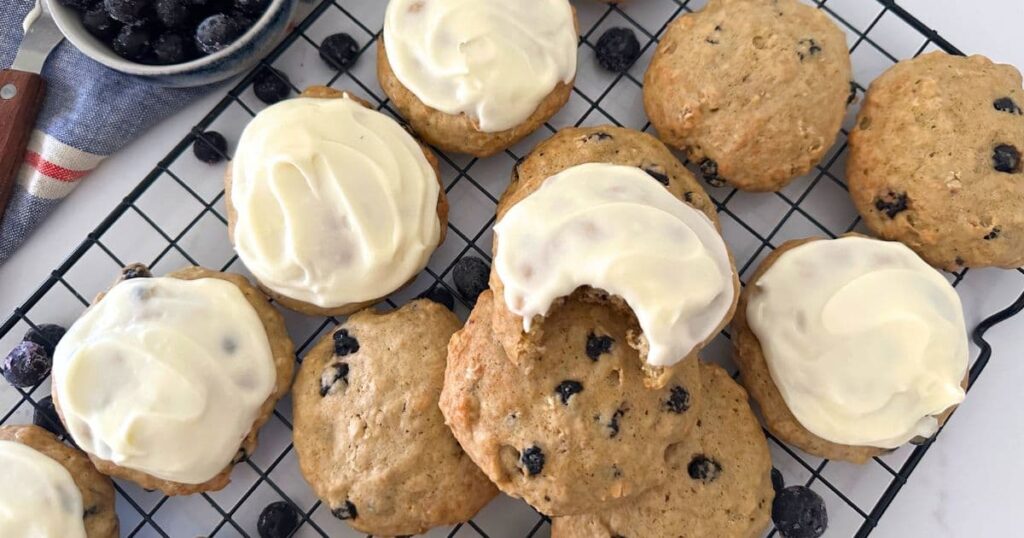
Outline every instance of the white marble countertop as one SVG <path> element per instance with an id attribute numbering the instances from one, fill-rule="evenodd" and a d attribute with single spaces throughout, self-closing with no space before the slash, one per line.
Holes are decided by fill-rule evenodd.
<path id="1" fill-rule="evenodd" d="M 1024 344 L 1024 319 L 1019 318 L 990 332 L 995 353 L 985 373 L 882 520 L 874 536 L 885 537 L 996 537 L 1021 535 L 1019 484 L 1024 483 L 1024 466 L 1020 459 L 1020 447 L 1024 446 L 1024 412 L 1018 399 L 1024 379 L 1024 361 L 1019 360 Z M 187 108 L 110 159 L 78 188 L 18 253 L 0 269 L 0 317 L 22 302 L 85 236 L 187 131 L 221 98 L 213 94 Z M 983 53 L 997 60 L 1024 68 L 1024 49 L 1020 40 L 1020 21 L 1024 20 L 1024 3 L 1019 0 L 903 0 L 898 2 L 967 53 Z M 993 271 L 964 285 L 1001 285 L 1010 290 L 1024 288 L 1024 280 L 1016 273 Z M 971 323 L 977 323 L 981 313 L 992 313 L 1014 300 L 1015 292 L 986 299 L 983 304 L 966 305 Z M 874 0 L 835 0 L 866 2 Z"/>

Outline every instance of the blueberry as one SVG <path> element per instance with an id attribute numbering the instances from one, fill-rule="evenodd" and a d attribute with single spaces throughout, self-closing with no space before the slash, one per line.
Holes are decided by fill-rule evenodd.
<path id="1" fill-rule="evenodd" d="M 535 476 L 541 473 L 544 467 L 545 461 L 545 456 L 540 447 L 535 445 L 524 450 L 521 457 L 521 462 L 525 467 L 529 476 Z"/>
<path id="2" fill-rule="evenodd" d="M 576 394 L 583 390 L 583 385 L 577 381 L 567 380 L 561 383 L 556 387 L 555 392 L 559 395 L 563 405 L 568 405 L 569 399 Z"/>
<path id="3" fill-rule="evenodd" d="M 98 5 L 82 13 L 82 23 L 84 28 L 91 34 L 102 41 L 107 42 L 111 41 L 117 35 L 121 28 L 121 24 L 110 17 L 105 9 L 102 5 Z"/>
<path id="4" fill-rule="evenodd" d="M 220 162 L 227 156 L 228 146 L 226 139 L 219 132 L 213 131 L 206 131 L 196 138 L 193 144 L 193 153 L 197 159 L 208 164 L 215 164 Z"/>
<path id="5" fill-rule="evenodd" d="M 355 337 L 351 336 L 347 329 L 340 329 L 333 334 L 334 346 L 334 352 L 336 356 L 346 356 L 359 351 L 360 347 L 358 340 Z"/>
<path id="6" fill-rule="evenodd" d="M 706 182 L 713 187 L 724 187 L 727 181 L 719 175 L 718 166 L 717 162 L 711 159 L 705 159 L 700 163 L 699 168 L 701 173 Z"/>
<path id="7" fill-rule="evenodd" d="M 601 141 L 610 140 L 614 138 L 612 134 L 601 131 L 600 131 L 589 134 L 585 139 L 587 141 Z"/>
<path id="8" fill-rule="evenodd" d="M 158 37 L 153 45 L 153 49 L 157 64 L 168 65 L 184 63 L 191 58 L 190 47 L 190 41 L 179 33 L 164 33 Z"/>
<path id="9" fill-rule="evenodd" d="M 785 488 L 785 483 L 784 478 L 782 474 L 777 468 L 773 467 L 771 471 L 771 479 L 773 488 L 777 494 L 780 491 Z"/>
<path id="10" fill-rule="evenodd" d="M 1018 115 L 1024 115 L 1024 111 L 1009 97 L 1003 97 L 994 101 L 993 105 L 996 110 L 1002 112 L 1006 112 Z"/>
<path id="11" fill-rule="evenodd" d="M 814 56 L 818 54 L 823 50 L 813 37 L 808 39 L 801 39 L 799 42 L 799 48 L 797 52 L 801 62 L 807 57 L 810 56 Z"/>
<path id="12" fill-rule="evenodd" d="M 360 51 L 359 46 L 355 39 L 346 33 L 336 33 L 325 38 L 322 42 L 319 48 L 319 55 L 328 65 L 340 71 L 346 71 L 357 61 Z"/>
<path id="13" fill-rule="evenodd" d="M 990 232 L 983 237 L 984 240 L 989 241 L 993 240 L 999 237 L 1002 231 L 1000 226 L 994 226 L 990 231 Z"/>
<path id="14" fill-rule="evenodd" d="M 346 520 L 358 518 L 358 512 L 354 504 L 350 501 L 346 500 L 343 506 L 332 509 L 332 513 L 337 519 Z"/>
<path id="15" fill-rule="evenodd" d="M 139 278 L 148 278 L 152 277 L 152 274 L 148 268 L 144 264 L 138 263 L 133 263 L 122 269 L 122 280 L 129 280 Z"/>
<path id="16" fill-rule="evenodd" d="M 235 41 L 243 33 L 243 29 L 234 19 L 223 13 L 219 13 L 208 17 L 201 22 L 196 29 L 195 40 L 200 51 L 207 54 L 213 54 L 225 48 Z"/>
<path id="17" fill-rule="evenodd" d="M 1006 173 L 1013 173 L 1019 171 L 1021 156 L 1019 150 L 1013 146 L 1005 144 L 999 144 L 994 150 L 992 159 L 995 170 Z"/>
<path id="18" fill-rule="evenodd" d="M 291 90 L 289 80 L 286 74 L 274 68 L 265 67 L 255 76 L 253 84 L 253 89 L 256 96 L 262 101 L 267 104 L 274 104 L 283 100 L 289 96 Z"/>
<path id="19" fill-rule="evenodd" d="M 475 305 L 480 294 L 488 288 L 488 280 L 490 269 L 486 262 L 479 258 L 467 256 L 460 259 L 452 269 L 453 277 L 456 288 L 469 305 Z"/>
<path id="20" fill-rule="evenodd" d="M 604 32 L 598 40 L 595 49 L 598 63 L 605 69 L 614 72 L 626 72 L 640 56 L 641 52 L 640 44 L 634 32 L 630 29 L 622 27 L 613 27 Z"/>
<path id="21" fill-rule="evenodd" d="M 828 519 L 824 500 L 815 492 L 806 486 L 798 485 L 784 488 L 777 493 L 772 505 L 772 519 L 783 538 L 816 538 L 822 536 L 827 528 Z"/>
<path id="22" fill-rule="evenodd" d="M 850 85 L 850 92 L 847 99 L 847 106 L 851 105 L 856 99 L 858 90 L 857 84 L 851 80 Z"/>
<path id="23" fill-rule="evenodd" d="M 130 25 L 137 25 L 143 23 L 151 3 L 150 0 L 104 0 L 104 6 L 110 17 L 122 23 Z"/>
<path id="24" fill-rule="evenodd" d="M 613 438 L 617 437 L 620 431 L 620 420 L 624 415 L 626 411 L 624 408 L 618 408 L 613 414 L 608 424 L 608 427 L 610 431 L 609 437 Z"/>
<path id="25" fill-rule="evenodd" d="M 0 373 L 13 385 L 24 388 L 31 387 L 42 383 L 50 372 L 52 364 L 52 358 L 47 354 L 45 346 L 29 341 L 23 341 L 13 348 L 0 365 Z"/>
<path id="26" fill-rule="evenodd" d="M 30 328 L 24 335 L 23 340 L 35 343 L 43 346 L 47 354 L 52 357 L 55 349 L 58 343 L 63 337 L 66 332 L 65 328 L 59 325 L 53 324 L 43 324 L 36 327 Z"/>
<path id="27" fill-rule="evenodd" d="M 172 29 L 184 27 L 190 20 L 190 6 L 188 0 L 155 0 L 154 10 L 157 20 L 166 27 Z"/>
<path id="28" fill-rule="evenodd" d="M 75 10 L 83 12 L 92 8 L 96 2 L 95 0 L 59 0 L 59 3 L 64 6 Z"/>
<path id="29" fill-rule="evenodd" d="M 670 395 L 668 399 L 665 403 L 667 410 L 676 414 L 680 414 L 688 410 L 690 406 L 690 396 L 687 390 L 684 387 L 676 385 L 670 389 Z"/>
<path id="30" fill-rule="evenodd" d="M 691 460 L 687 467 L 687 471 L 690 477 L 695 480 L 699 480 L 705 483 L 710 483 L 717 479 L 721 473 L 722 468 L 718 462 L 703 455 L 696 455 Z"/>
<path id="31" fill-rule="evenodd" d="M 260 538 L 285 538 L 291 535 L 298 528 L 299 522 L 299 516 L 298 512 L 289 502 L 279 501 L 267 505 L 262 511 L 259 517 L 257 525 L 257 530 Z"/>
<path id="32" fill-rule="evenodd" d="M 271 0 L 234 0 L 235 7 L 240 11 L 249 15 L 260 15 L 265 12 Z"/>
<path id="33" fill-rule="evenodd" d="M 348 376 L 350 367 L 347 363 L 339 362 L 328 366 L 322 373 L 321 377 L 320 396 L 324 397 L 331 393 L 338 384 L 339 381 L 343 382 L 347 387 L 348 383 L 347 375 Z"/>
<path id="34" fill-rule="evenodd" d="M 453 296 L 446 287 L 440 284 L 437 284 L 420 294 L 417 298 L 420 299 L 426 299 L 442 305 L 454 312 L 455 305 L 455 301 Z"/>
<path id="35" fill-rule="evenodd" d="M 896 193 L 890 190 L 886 195 L 876 198 L 875 203 L 875 208 L 886 215 L 892 220 L 895 216 L 909 208 L 909 200 L 906 193 Z"/>
<path id="36" fill-rule="evenodd" d="M 146 29 L 138 27 L 126 25 L 119 32 L 112 42 L 112 47 L 115 53 L 124 58 L 134 62 L 143 62 L 149 57 L 152 50 L 150 33 Z"/>
<path id="37" fill-rule="evenodd" d="M 659 165 L 651 165 L 643 168 L 644 173 L 645 172 L 660 183 L 665 186 L 669 186 L 669 176 L 665 172 L 663 168 Z"/>
<path id="38" fill-rule="evenodd" d="M 586 347 L 586 354 L 591 360 L 596 361 L 599 359 L 602 354 L 609 353 L 615 340 L 611 337 L 606 335 L 597 336 L 592 330 L 587 336 Z"/>
<path id="39" fill-rule="evenodd" d="M 33 424 L 41 427 L 59 437 L 68 437 L 68 433 L 60 419 L 51 396 L 48 396 L 37 402 L 36 407 L 33 412 Z"/>

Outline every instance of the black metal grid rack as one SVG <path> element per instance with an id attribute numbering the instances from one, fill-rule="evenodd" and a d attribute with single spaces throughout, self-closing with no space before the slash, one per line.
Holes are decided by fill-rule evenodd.
<path id="1" fill-rule="evenodd" d="M 168 154 L 0 327 L 0 348 L 9 349 L 27 328 L 43 323 L 73 320 L 127 262 L 142 261 L 162 273 L 190 263 L 248 274 L 232 253 L 226 237 L 220 169 L 196 163 L 188 154 L 191 145 L 207 130 L 219 130 L 235 141 L 246 121 L 262 107 L 250 89 L 257 72 L 272 66 L 287 75 L 294 93 L 307 84 L 324 84 L 352 91 L 397 117 L 375 80 L 373 45 L 382 23 L 385 2 L 374 0 L 318 0 L 315 7 L 270 56 L 233 88 Z M 699 9 L 707 0 L 648 0 L 612 6 L 581 0 L 576 3 L 581 22 L 580 73 L 570 103 L 537 134 L 501 155 L 483 160 L 441 154 L 444 183 L 453 208 L 449 238 L 411 288 L 386 301 L 392 307 L 434 286 L 443 286 L 459 299 L 449 274 L 455 262 L 468 254 L 489 260 L 493 209 L 517 158 L 560 127 L 609 123 L 650 131 L 639 98 L 643 71 L 666 24 L 684 12 Z M 171 499 L 118 480 L 118 508 L 124 536 L 252 536 L 260 508 L 280 499 L 295 504 L 303 520 L 297 536 L 356 536 L 314 498 L 299 476 L 290 441 L 290 400 L 285 399 L 261 434 L 261 449 L 238 465 L 225 491 Z M 719 209 L 724 231 L 744 276 L 777 245 L 789 238 L 814 234 L 834 236 L 859 228 L 860 221 L 846 200 L 844 174 L 847 129 L 819 167 L 777 194 L 752 195 L 725 188 L 708 188 Z M 806 455 L 770 438 L 773 457 L 789 483 L 803 482 L 827 498 L 833 532 L 861 537 L 869 535 L 935 439 L 875 459 L 866 466 L 852 468 Z M 935 48 L 959 55 L 960 51 L 891 0 L 806 0 L 828 13 L 847 34 L 854 61 L 858 96 L 874 76 L 894 62 Z M 473 522 L 433 532 L 429 536 L 546 536 L 550 521 L 521 502 L 504 498 L 487 508 Z M 593 45 L 602 31 L 611 25 L 634 28 L 645 48 L 640 62 L 625 74 L 613 75 L 593 67 Z M 359 63 L 345 74 L 330 69 L 316 58 L 318 41 L 336 31 L 350 32 L 364 48 Z M 28 390 L 0 387 L 0 423 L 29 423 L 38 401 L 50 393 L 49 381 Z M 333 318 L 308 318 L 286 313 L 289 329 L 298 346 L 298 361 L 319 336 L 339 322 Z M 992 350 L 983 339 L 986 330 L 1024 309 L 1024 294 L 1014 304 L 982 321 L 973 335 L 979 350 L 970 370 L 971 385 L 986 366 Z M 706 351 L 710 359 L 727 363 L 729 334 L 723 333 Z M 966 270 L 948 277 L 959 286 L 969 274 Z M 460 298 L 457 310 L 464 316 L 469 308 Z M 459 207 L 477 209 L 461 215 Z M 845 125 L 853 122 L 854 106 Z"/>

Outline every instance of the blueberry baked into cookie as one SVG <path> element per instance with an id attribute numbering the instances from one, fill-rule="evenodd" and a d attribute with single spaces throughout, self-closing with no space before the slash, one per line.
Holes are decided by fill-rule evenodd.
<path id="1" fill-rule="evenodd" d="M 291 384 L 294 363 L 293 346 L 280 315 L 244 277 L 191 266 L 162 277 L 153 277 L 143 266 L 128 266 L 121 280 L 94 301 L 93 305 L 73 324 L 55 350 L 52 376 L 53 402 L 72 439 L 88 454 L 99 471 L 174 496 L 221 489 L 228 484 L 231 467 L 255 450 L 258 432 Z"/>
<path id="2" fill-rule="evenodd" d="M 809 239 L 786 242 L 765 259 L 744 290 L 734 322 L 735 359 L 740 368 L 741 381 L 759 405 L 767 428 L 782 440 L 816 456 L 859 463 L 911 441 L 933 436 L 952 409 L 964 399 L 968 357 L 967 335 L 960 298 L 947 280 L 904 245 L 850 234 L 838 239 Z"/>
<path id="3" fill-rule="evenodd" d="M 309 315 L 347 315 L 379 301 L 412 280 L 426 265 L 431 254 L 444 241 L 448 209 L 434 155 L 390 117 L 372 109 L 353 95 L 324 87 L 312 87 L 299 98 L 287 100 L 263 110 L 243 131 L 234 160 L 226 175 L 226 199 L 230 237 L 242 262 L 271 297 L 287 308 Z"/>
<path id="4" fill-rule="evenodd" d="M 903 241 L 933 266 L 948 270 L 990 266 L 1014 268 L 1024 265 L 1024 168 L 1021 155 L 1024 150 L 1024 100 L 1021 74 L 1012 66 L 995 64 L 982 56 L 963 57 L 934 52 L 896 64 L 872 83 L 849 140 L 851 149 L 847 167 L 850 194 L 867 227 L 882 238 Z"/>
<path id="5" fill-rule="evenodd" d="M 350 317 L 344 324 L 325 335 L 303 360 L 293 391 L 294 442 L 302 474 L 331 512 L 358 530 L 377 536 L 402 536 L 422 533 L 433 527 L 467 521 L 496 495 L 497 490 L 466 454 L 446 426 L 438 404 L 445 373 L 448 339 L 461 327 L 458 318 L 442 305 L 426 300 L 418 300 L 384 315 L 367 309 Z"/>
<path id="6" fill-rule="evenodd" d="M 496 2 L 492 0 L 391 0 L 387 7 L 382 35 L 378 43 L 378 77 L 381 86 L 399 112 L 425 141 L 442 150 L 485 157 L 506 149 L 536 130 L 568 101 L 576 74 L 578 36 L 574 11 L 568 0 L 518 0 L 514 2 Z"/>
<path id="7" fill-rule="evenodd" d="M 661 140 L 686 152 L 690 161 L 698 165 L 705 180 L 713 186 L 729 185 L 747 191 L 776 191 L 817 164 L 836 140 L 851 92 L 851 63 L 844 34 L 823 12 L 796 0 L 711 0 L 703 10 L 678 17 L 665 31 L 644 78 L 644 107 Z"/>
<path id="8" fill-rule="evenodd" d="M 55 538 L 117 538 L 119 524 L 115 509 L 115 492 L 110 478 L 98 472 L 85 454 L 60 442 L 50 433 L 36 426 L 19 426 L 9 425 L 0 427 L 0 536 L 13 538 L 30 537 Z"/>

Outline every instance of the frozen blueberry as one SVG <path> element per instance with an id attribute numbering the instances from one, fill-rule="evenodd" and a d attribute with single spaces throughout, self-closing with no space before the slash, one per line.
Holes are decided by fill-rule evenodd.
<path id="1" fill-rule="evenodd" d="M 875 203 L 875 208 L 886 215 L 891 219 L 895 218 L 898 214 L 908 209 L 908 204 L 909 200 L 906 193 L 896 193 L 890 190 L 886 195 L 876 198 Z"/>
<path id="2" fill-rule="evenodd" d="M 63 337 L 66 332 L 65 328 L 59 325 L 53 324 L 43 324 L 36 327 L 30 328 L 24 335 L 23 340 L 35 343 L 43 346 L 47 354 L 52 357 L 55 349 L 58 343 Z"/>
<path id="3" fill-rule="evenodd" d="M 336 356 L 346 356 L 359 351 L 360 347 L 358 340 L 355 337 L 351 336 L 347 329 L 340 329 L 334 333 L 333 337 L 334 343 L 334 352 Z"/>
<path id="4" fill-rule="evenodd" d="M 669 186 L 669 177 L 661 166 L 657 165 L 652 165 L 643 168 L 644 172 L 645 172 L 660 183 L 665 186 Z"/>
<path id="5" fill-rule="evenodd" d="M 104 0 L 104 6 L 110 17 L 122 23 L 130 25 L 135 25 L 142 24 L 151 4 L 150 0 Z"/>
<path id="6" fill-rule="evenodd" d="M 567 380 L 561 383 L 556 387 L 555 391 L 559 396 L 563 405 L 568 405 L 569 399 L 576 394 L 583 390 L 583 386 L 579 381 Z"/>
<path id="7" fill-rule="evenodd" d="M 322 398 L 326 396 L 337 386 L 339 386 L 339 382 L 343 382 L 347 387 L 348 381 L 347 377 L 350 369 L 348 363 L 340 362 L 328 366 L 322 373 L 321 378 L 320 394 Z"/>
<path id="8" fill-rule="evenodd" d="M 784 478 L 782 474 L 777 468 L 773 467 L 771 471 L 771 479 L 773 488 L 777 494 L 780 491 L 785 487 L 785 483 Z"/>
<path id="9" fill-rule="evenodd" d="M 92 8 L 95 3 L 95 0 L 59 0 L 59 3 L 64 6 L 75 10 L 84 12 L 85 11 Z"/>
<path id="10" fill-rule="evenodd" d="M 695 480 L 699 480 L 705 483 L 710 483 L 718 478 L 722 470 L 721 466 L 718 462 L 703 455 L 697 455 L 693 457 L 688 465 L 687 470 L 690 477 Z"/>
<path id="11" fill-rule="evenodd" d="M 541 473 L 544 467 L 545 461 L 545 457 L 543 452 L 540 447 L 535 445 L 524 450 L 521 457 L 522 463 L 526 469 L 529 476 L 535 476 Z"/>
<path id="12" fill-rule="evenodd" d="M 640 44 L 634 32 L 630 29 L 622 27 L 613 27 L 604 32 L 598 40 L 595 49 L 598 63 L 605 69 L 614 72 L 626 72 L 640 56 L 641 51 Z"/>
<path id="13" fill-rule="evenodd" d="M 706 182 L 713 187 L 724 187 L 727 181 L 719 175 L 717 162 L 711 159 L 705 159 L 700 163 L 699 168 L 701 173 Z"/>
<path id="14" fill-rule="evenodd" d="M 995 147 L 993 154 L 993 165 L 996 171 L 1007 173 L 1013 173 L 1019 170 L 1021 160 L 1021 156 L 1019 150 L 1013 146 L 1005 144 L 1001 144 Z"/>
<path id="15" fill-rule="evenodd" d="M 346 520 L 358 518 L 358 512 L 354 504 L 350 501 L 346 500 L 343 506 L 341 506 L 332 509 L 332 513 L 337 519 Z"/>
<path id="16" fill-rule="evenodd" d="M 417 297 L 419 299 L 427 299 L 442 305 L 450 310 L 454 311 L 455 305 L 455 301 L 453 296 L 444 285 L 437 284 L 428 289 Z"/>
<path id="17" fill-rule="evenodd" d="M 488 280 L 490 269 L 486 262 L 479 258 L 470 256 L 465 256 L 456 263 L 452 270 L 453 278 L 456 288 L 469 305 L 475 305 L 480 294 L 488 288 Z"/>
<path id="18" fill-rule="evenodd" d="M 299 516 L 298 512 L 290 503 L 283 501 L 277 501 L 266 506 L 262 511 L 259 517 L 257 525 L 257 530 L 260 538 L 285 538 L 291 536 L 294 531 L 298 528 L 299 522 Z"/>
<path id="19" fill-rule="evenodd" d="M 68 433 L 60 420 L 51 396 L 48 396 L 38 401 L 33 412 L 33 424 L 41 427 L 59 437 L 67 437 Z"/>
<path id="20" fill-rule="evenodd" d="M 347 71 L 351 66 L 355 64 L 360 52 L 359 46 L 355 39 L 346 33 L 336 33 L 325 38 L 322 42 L 319 49 L 319 55 L 328 65 L 340 71 Z"/>
<path id="21" fill-rule="evenodd" d="M 155 0 L 154 10 L 157 20 L 167 28 L 183 28 L 190 20 L 190 6 L 188 0 Z"/>
<path id="22" fill-rule="evenodd" d="M 134 62 L 142 62 L 148 59 L 152 51 L 151 36 L 147 29 L 140 27 L 125 25 L 118 33 L 112 43 L 112 47 L 115 53 L 124 58 Z"/>
<path id="23" fill-rule="evenodd" d="M 110 17 L 102 4 L 100 4 L 86 11 L 82 15 L 82 23 L 84 28 L 91 34 L 102 41 L 107 42 L 111 41 L 117 35 L 121 28 L 121 24 Z"/>
<path id="24" fill-rule="evenodd" d="M 24 388 L 35 386 L 44 381 L 51 369 L 52 360 L 45 347 L 37 343 L 29 341 L 23 341 L 13 348 L 0 365 L 0 373 L 13 385 Z"/>
<path id="25" fill-rule="evenodd" d="M 612 337 L 605 335 L 598 336 L 592 331 L 587 335 L 586 349 L 586 353 L 589 358 L 594 361 L 598 360 L 602 354 L 609 353 L 615 340 Z"/>
<path id="26" fill-rule="evenodd" d="M 152 274 L 148 268 L 144 264 L 138 263 L 133 263 L 122 269 L 122 280 L 129 280 L 139 278 L 148 278 L 152 277 Z"/>
<path id="27" fill-rule="evenodd" d="M 828 519 L 824 501 L 817 493 L 805 486 L 799 485 L 784 488 L 776 494 L 772 507 L 772 519 L 783 538 L 817 538 L 823 535 L 828 526 Z"/>
<path id="28" fill-rule="evenodd" d="M 187 61 L 191 58 L 190 45 L 190 41 L 182 35 L 177 33 L 164 33 L 158 37 L 153 45 L 153 49 L 157 64 L 170 65 L 183 63 Z"/>
<path id="29" fill-rule="evenodd" d="M 997 111 L 1020 115 L 1024 115 L 1024 111 L 1009 97 L 1003 97 L 994 101 L 993 106 Z"/>
<path id="30" fill-rule="evenodd" d="M 665 401 L 665 405 L 668 410 L 673 413 L 680 414 L 688 410 L 690 406 L 690 396 L 687 390 L 683 387 L 678 385 L 671 388 L 669 398 Z"/>
<path id="31" fill-rule="evenodd" d="M 234 3 L 236 8 L 240 11 L 249 15 L 260 15 L 265 11 L 271 0 L 235 0 Z"/>
<path id="32" fill-rule="evenodd" d="M 243 28 L 231 17 L 223 13 L 219 13 L 208 17 L 201 22 L 196 29 L 195 40 L 199 50 L 207 54 L 213 54 L 225 48 L 236 40 L 243 33 Z"/>
<path id="33" fill-rule="evenodd" d="M 223 135 L 215 131 L 207 131 L 196 137 L 196 139 L 193 144 L 193 153 L 197 159 L 208 164 L 215 164 L 221 162 L 226 156 L 228 149 L 228 145 L 226 140 Z"/>
<path id="34" fill-rule="evenodd" d="M 253 86 L 254 93 L 260 100 L 267 104 L 274 104 L 283 100 L 289 96 L 291 90 L 289 80 L 286 74 L 274 68 L 265 67 L 258 73 L 254 79 Z"/>

